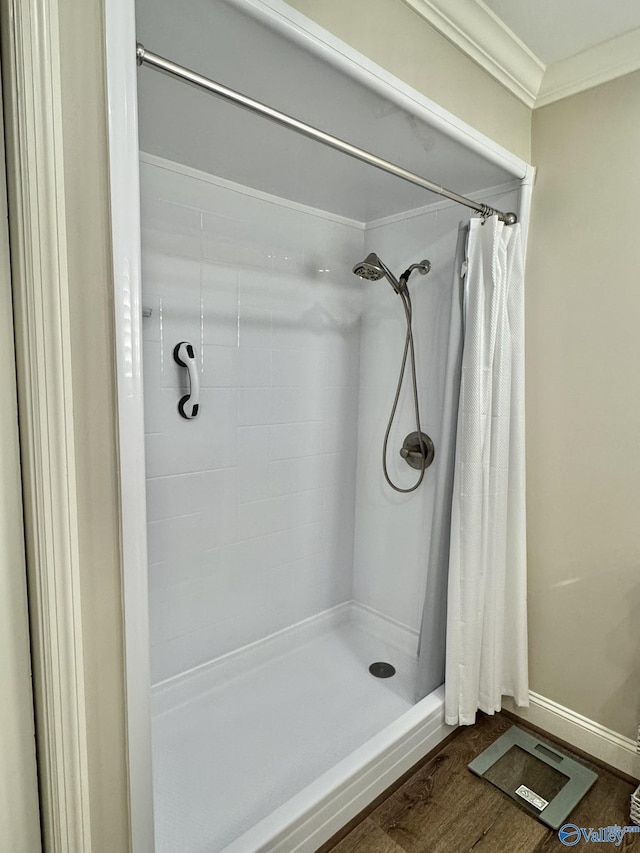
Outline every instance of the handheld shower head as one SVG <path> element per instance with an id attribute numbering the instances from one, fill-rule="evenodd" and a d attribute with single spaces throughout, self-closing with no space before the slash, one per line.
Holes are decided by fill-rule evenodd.
<path id="1" fill-rule="evenodd" d="M 369 281 L 378 281 L 384 276 L 384 272 L 380 266 L 378 256 L 371 252 L 366 259 L 353 267 L 353 273 L 359 277 Z"/>
<path id="2" fill-rule="evenodd" d="M 425 276 L 432 267 L 428 260 L 423 260 L 408 267 L 398 280 L 375 253 L 370 253 L 364 260 L 353 267 L 354 274 L 368 281 L 377 281 L 385 277 L 400 297 L 406 318 L 406 338 L 400 372 L 394 401 L 384 437 L 382 459 L 384 477 L 389 486 L 398 492 L 407 493 L 415 491 L 423 481 L 425 471 L 433 458 L 428 456 L 426 440 L 432 441 L 421 431 L 412 323 L 412 302 L 407 283 L 413 271 L 417 270 Z M 399 401 L 408 356 L 410 358 L 416 429 L 409 438 L 418 437 L 416 446 L 421 450 L 406 450 L 404 445 L 400 455 L 406 458 L 409 464 L 420 469 L 420 475 L 415 484 L 407 488 L 400 487 L 390 477 L 387 466 L 387 450 L 389 438 Z"/>
<path id="3" fill-rule="evenodd" d="M 402 289 L 399 282 L 386 266 L 375 253 L 370 253 L 363 261 L 355 265 L 352 270 L 354 274 L 363 279 L 370 281 L 379 281 L 385 276 L 396 293 L 400 293 Z"/>

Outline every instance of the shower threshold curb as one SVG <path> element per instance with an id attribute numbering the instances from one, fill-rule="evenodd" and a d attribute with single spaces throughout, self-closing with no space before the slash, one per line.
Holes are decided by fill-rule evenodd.
<path id="1" fill-rule="evenodd" d="M 444 689 L 440 688 L 411 707 L 304 787 L 284 801 L 269 814 L 260 819 L 218 851 L 224 853 L 313 853 L 444 739 L 456 728 L 444 724 Z M 418 632 L 358 602 L 348 601 L 257 641 L 154 686 L 152 695 L 153 717 L 157 720 L 219 688 L 221 677 L 229 680 L 245 671 L 247 658 L 267 661 L 291 647 L 292 639 L 298 646 L 332 628 L 349 622 L 358 630 L 411 657 L 417 654 Z"/>
<path id="2" fill-rule="evenodd" d="M 440 687 L 316 780 L 222 850 L 221 853 L 245 853 L 248 849 L 255 853 L 313 853 L 416 763 L 457 728 L 444 724 L 444 688 Z"/>

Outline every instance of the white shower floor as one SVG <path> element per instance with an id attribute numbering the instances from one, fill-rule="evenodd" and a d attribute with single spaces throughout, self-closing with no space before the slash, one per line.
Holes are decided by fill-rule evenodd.
<path id="1" fill-rule="evenodd" d="M 154 698 L 153 751 L 157 853 L 217 853 L 414 705 L 415 660 L 415 635 L 401 630 L 356 605 L 344 605 L 336 610 L 247 648 L 184 679 L 182 683 L 162 688 Z M 368 673 L 369 663 L 384 659 L 396 666 L 397 674 L 389 679 L 376 679 Z"/>

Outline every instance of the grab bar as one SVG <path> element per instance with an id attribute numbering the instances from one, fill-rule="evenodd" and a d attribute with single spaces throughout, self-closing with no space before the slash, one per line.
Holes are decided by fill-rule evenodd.
<path id="1" fill-rule="evenodd" d="M 192 344 L 188 342 L 181 342 L 176 345 L 173 353 L 175 362 L 186 369 L 189 379 L 190 391 L 178 401 L 178 410 L 181 416 L 186 419 L 192 419 L 197 416 L 199 409 L 199 403 L 200 389 L 199 376 L 197 367 L 195 350 Z"/>

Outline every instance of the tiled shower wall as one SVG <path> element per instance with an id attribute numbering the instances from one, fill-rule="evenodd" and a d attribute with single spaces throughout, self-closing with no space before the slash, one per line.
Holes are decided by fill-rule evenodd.
<path id="1" fill-rule="evenodd" d="M 141 164 L 143 251 L 143 306 L 152 312 L 143 322 L 147 491 L 152 677 L 154 684 L 351 598 L 352 589 L 355 480 L 362 287 L 350 269 L 363 254 L 364 236 L 361 227 L 144 155 Z M 173 360 L 174 346 L 188 340 L 196 347 L 202 382 L 201 407 L 196 420 L 181 419 L 176 404 L 185 391 L 183 371 Z"/>
<path id="2" fill-rule="evenodd" d="M 363 302 L 360 381 L 357 486 L 353 598 L 416 632 L 420 626 L 427 582 L 430 537 L 437 468 L 444 460 L 440 452 L 441 426 L 455 256 L 459 223 L 469 217 L 458 205 L 438 204 L 427 210 L 370 224 L 366 231 L 365 252 L 376 251 L 391 269 L 399 271 L 424 258 L 431 260 L 431 271 L 426 277 L 414 272 L 409 283 L 413 304 L 413 323 L 422 429 L 435 441 L 435 459 L 418 490 L 406 495 L 391 490 L 382 478 L 380 457 L 383 437 L 395 390 L 405 337 L 405 321 L 401 304 L 388 285 L 368 285 Z M 419 472 L 407 466 L 398 453 L 405 436 L 416 429 L 408 366 L 403 392 L 388 444 L 388 465 L 391 478 L 404 489 L 414 484 Z M 482 199 L 504 210 L 518 209 L 518 190 L 485 195 Z"/>
<path id="3" fill-rule="evenodd" d="M 436 449 L 435 461 L 427 471 L 419 489 L 407 494 L 396 493 L 384 481 L 381 469 L 382 442 L 395 391 L 405 339 L 405 316 L 400 300 L 388 286 L 372 288 L 364 304 L 361 345 L 360 407 L 354 573 L 354 598 L 416 632 L 419 627 L 425 594 L 436 469 L 440 462 L 439 445 L 453 273 L 459 211 L 449 208 L 369 227 L 366 233 L 366 250 L 377 252 L 389 267 L 400 272 L 416 261 L 431 260 L 431 272 L 425 277 L 414 271 L 409 282 L 413 305 L 413 327 L 422 430 L 433 439 Z M 416 430 L 409 366 L 407 362 L 402 396 L 390 435 L 387 455 L 389 475 L 402 489 L 414 485 L 420 472 L 409 467 L 398 454 L 406 435 Z"/>

